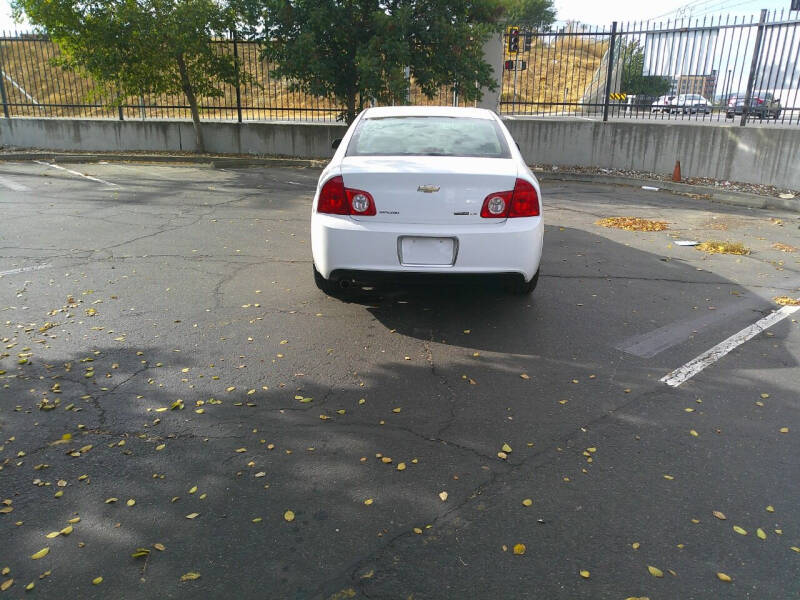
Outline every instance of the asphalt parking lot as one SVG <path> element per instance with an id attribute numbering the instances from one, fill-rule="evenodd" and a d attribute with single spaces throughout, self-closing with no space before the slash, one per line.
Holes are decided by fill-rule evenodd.
<path id="1" fill-rule="evenodd" d="M 188 165 L 0 163 L 0 585 L 11 585 L 0 597 L 145 598 L 522 598 L 779 599 L 800 597 L 800 465 L 800 312 L 788 315 L 673 388 L 659 380 L 778 309 L 773 297 L 800 295 L 800 252 L 783 252 L 772 244 L 800 247 L 799 215 L 726 206 L 638 188 L 552 182 L 543 186 L 546 228 L 541 280 L 533 297 L 512 296 L 492 287 L 390 288 L 365 292 L 345 301 L 322 295 L 310 276 L 309 210 L 318 170 L 298 168 L 219 170 Z M 597 219 L 624 214 L 670 221 L 667 232 L 632 232 L 598 227 Z M 674 243 L 681 239 L 741 241 L 753 251 L 747 256 L 711 255 Z"/>

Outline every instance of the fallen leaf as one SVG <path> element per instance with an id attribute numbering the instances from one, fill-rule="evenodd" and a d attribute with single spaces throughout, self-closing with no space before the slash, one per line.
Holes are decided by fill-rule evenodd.
<path id="1" fill-rule="evenodd" d="M 201 578 L 201 574 L 196 572 L 188 572 L 181 576 L 180 581 L 182 582 L 194 580 Z"/>
<path id="2" fill-rule="evenodd" d="M 787 433 L 789 432 L 789 428 L 787 427 L 783 427 L 779 429 L 780 433 Z"/>
<path id="3" fill-rule="evenodd" d="M 46 547 L 30 556 L 32 559 L 37 560 L 42 558 L 46 556 L 49 552 L 49 547 Z"/>
<path id="4" fill-rule="evenodd" d="M 636 550 L 640 547 L 640 543 L 639 542 L 635 542 L 631 544 L 631 547 L 635 550 Z"/>
<path id="5" fill-rule="evenodd" d="M 131 499 L 133 498 L 127 500 L 126 505 L 130 507 L 134 506 L 136 503 L 135 499 Z"/>
<path id="6" fill-rule="evenodd" d="M 765 532 L 761 527 L 756 530 L 756 534 L 759 539 L 766 540 L 767 536 Z"/>
<path id="7" fill-rule="evenodd" d="M 652 576 L 660 578 L 663 577 L 663 572 L 659 569 L 656 567 L 648 565 L 648 570 Z"/>
<path id="8" fill-rule="evenodd" d="M 715 511 L 712 511 L 713 516 L 721 520 L 726 520 L 726 518 L 725 514 L 719 511 L 713 510 Z"/>
<path id="9" fill-rule="evenodd" d="M 415 527 L 413 529 L 414 534 L 421 535 L 423 532 L 421 528 Z"/>
<path id="10" fill-rule="evenodd" d="M 668 229 L 668 223 L 663 221 L 657 221 L 636 217 L 611 217 L 598 220 L 595 224 L 608 228 L 616 228 L 631 231 L 647 231 L 645 232 L 662 231 Z"/>
<path id="11" fill-rule="evenodd" d="M 526 548 L 525 544 L 519 543 L 513 546 L 513 554 L 518 555 L 522 555 L 526 552 Z"/>
<path id="12" fill-rule="evenodd" d="M 519 375 L 521 378 L 526 380 L 530 379 L 530 376 L 528 374 L 524 373 L 523 373 Z"/>
<path id="13" fill-rule="evenodd" d="M 690 429 L 690 434 L 695 437 L 698 437 L 699 435 L 697 431 L 692 429 L 691 431 Z"/>
<path id="14" fill-rule="evenodd" d="M 132 558 L 136 558 L 145 557 L 149 555 L 151 551 L 147 548 L 142 548 L 140 547 L 135 550 L 131 555 Z"/>
<path id="15" fill-rule="evenodd" d="M 440 498 L 442 502 L 446 501 L 448 497 L 448 493 L 445 491 L 443 491 L 439 493 L 439 498 Z"/>
<path id="16" fill-rule="evenodd" d="M 721 581 L 727 582 L 731 582 L 732 578 L 728 575 L 722 572 L 717 572 L 716 575 Z"/>
<path id="17" fill-rule="evenodd" d="M 523 498 L 522 504 L 527 507 L 531 506 L 533 503 L 532 499 L 528 498 L 524 499 Z"/>
<path id="18" fill-rule="evenodd" d="M 512 448 L 506 443 L 504 443 L 501 448 L 502 451 L 508 453 L 512 452 Z"/>
<path id="19" fill-rule="evenodd" d="M 59 531 L 60 534 L 65 536 L 69 535 L 73 532 L 74 528 L 70 525 L 69 525 Z"/>
<path id="20" fill-rule="evenodd" d="M 59 536 L 60 534 L 60 532 L 58 531 L 54 531 L 49 533 L 44 536 L 48 539 L 53 539 Z"/>
<path id="21" fill-rule="evenodd" d="M 578 573 L 580 573 L 580 576 L 586 579 L 588 579 L 590 576 L 590 572 L 587 570 L 582 570 Z"/>
<path id="22" fill-rule="evenodd" d="M 406 463 L 402 462 L 397 465 L 397 469 L 398 471 L 402 471 L 406 469 Z"/>
<path id="23" fill-rule="evenodd" d="M 14 579 L 7 579 L 0 584 L 0 591 L 5 591 L 9 589 L 13 584 L 14 583 Z"/>
<path id="24" fill-rule="evenodd" d="M 161 543 L 154 543 L 153 546 L 156 549 L 160 551 L 164 551 L 166 549 L 164 545 Z"/>
<path id="25" fill-rule="evenodd" d="M 115 497 L 112 497 L 105 500 L 105 503 L 108 504 L 117 502 L 119 500 Z"/>
<path id="26" fill-rule="evenodd" d="M 364 500 L 364 504 L 370 506 L 368 505 L 372 505 L 374 501 L 372 498 L 369 498 Z"/>
<path id="27" fill-rule="evenodd" d="M 199 517 L 199 513 L 194 512 L 186 515 L 186 518 L 192 520 L 190 519 L 195 519 L 198 515 Z"/>
<path id="28" fill-rule="evenodd" d="M 747 535 L 747 531 L 741 527 L 737 525 L 733 525 L 733 530 L 737 533 L 741 535 Z"/>
<path id="29" fill-rule="evenodd" d="M 295 513 L 290 510 L 286 510 L 283 516 L 284 518 L 287 522 L 292 522 L 295 518 Z"/>
<path id="30" fill-rule="evenodd" d="M 774 508 L 772 505 L 768 505 L 765 510 L 768 512 L 774 512 L 775 509 Z"/>

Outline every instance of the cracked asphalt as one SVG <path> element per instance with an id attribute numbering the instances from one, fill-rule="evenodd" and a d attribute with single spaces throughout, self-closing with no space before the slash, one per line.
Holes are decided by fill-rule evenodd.
<path id="1" fill-rule="evenodd" d="M 772 244 L 800 247 L 799 215 L 737 208 L 636 188 L 567 183 L 544 185 L 546 230 L 540 285 L 532 297 L 511 296 L 491 287 L 381 288 L 338 300 L 316 290 L 310 273 L 309 208 L 319 170 L 298 168 L 219 170 L 187 165 L 111 164 L 70 165 L 73 173 L 34 163 L 0 163 L 0 585 L 9 585 L 0 597 L 141 598 L 522 598 L 779 599 L 800 597 L 800 390 L 800 312 L 786 318 L 674 389 L 658 379 L 777 308 L 774 296 L 800 296 L 800 252 L 782 252 Z M 628 215 L 668 220 L 668 231 L 643 233 L 600 228 L 598 218 Z M 741 241 L 753 250 L 749 256 L 708 255 L 674 243 L 680 239 Z"/>

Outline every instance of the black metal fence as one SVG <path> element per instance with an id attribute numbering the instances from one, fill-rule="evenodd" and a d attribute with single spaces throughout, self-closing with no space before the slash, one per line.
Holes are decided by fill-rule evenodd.
<path id="1" fill-rule="evenodd" d="M 549 31 L 519 31 L 517 52 L 510 52 L 510 34 L 505 34 L 504 64 L 499 110 L 502 114 L 547 117 L 577 117 L 606 120 L 631 118 L 667 120 L 679 119 L 744 124 L 754 121 L 782 125 L 800 125 L 800 12 L 762 12 L 760 17 L 709 17 L 675 21 L 614 24 L 607 28 L 570 23 Z M 111 106 L 91 78 L 52 65 L 59 47 L 45 36 L 33 32 L 0 35 L 0 91 L 4 116 L 136 119 L 189 118 L 189 107 L 183 95 L 151 95 L 145 93 L 121 106 Z M 230 38 L 214 40 L 220 52 L 235 53 L 253 81 L 239 86 L 224 85 L 220 97 L 199 98 L 203 120 L 335 120 L 343 108 L 333 100 L 291 90 L 290 82 L 274 76 L 274 67 L 262 59 L 258 43 Z M 409 99 L 412 104 L 464 104 L 445 86 L 434 99 L 426 99 L 410 80 Z"/>
<path id="2" fill-rule="evenodd" d="M 762 12 L 759 17 L 708 17 L 675 21 L 614 24 L 609 28 L 591 27 L 569 23 L 553 31 L 511 32 L 506 34 L 501 110 L 504 114 L 566 117 L 571 116 L 605 120 L 627 118 L 650 119 L 682 119 L 743 124 L 754 121 L 782 125 L 800 124 L 800 12 Z"/>
<path id="3" fill-rule="evenodd" d="M 184 95 L 153 95 L 144 93 L 132 102 L 111 107 L 110 96 L 98 92 L 96 83 L 89 77 L 53 65 L 53 61 L 60 53 L 58 46 L 45 35 L 33 33 L 3 33 L 0 37 L 0 93 L 5 117 L 52 117 L 133 119 L 190 118 L 189 106 Z M 236 85 L 222 85 L 222 96 L 199 98 L 202 120 L 311 120 L 334 121 L 343 109 L 334 100 L 315 96 L 292 90 L 289 81 L 275 77 L 273 66 L 261 58 L 261 49 L 257 42 L 237 40 L 232 36 L 214 41 L 220 52 L 234 53 L 239 57 L 241 70 L 251 76 L 252 82 Z M 411 80 L 409 87 L 410 102 L 417 104 L 462 104 L 449 88 L 442 88 L 434 99 L 425 98 Z"/>

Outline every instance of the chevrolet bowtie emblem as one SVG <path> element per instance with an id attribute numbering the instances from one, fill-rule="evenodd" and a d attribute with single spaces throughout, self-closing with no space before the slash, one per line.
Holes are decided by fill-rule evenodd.
<path id="1" fill-rule="evenodd" d="M 419 192 L 428 193 L 432 193 L 437 192 L 441 189 L 440 188 L 439 186 L 429 185 L 419 185 L 417 191 Z"/>

